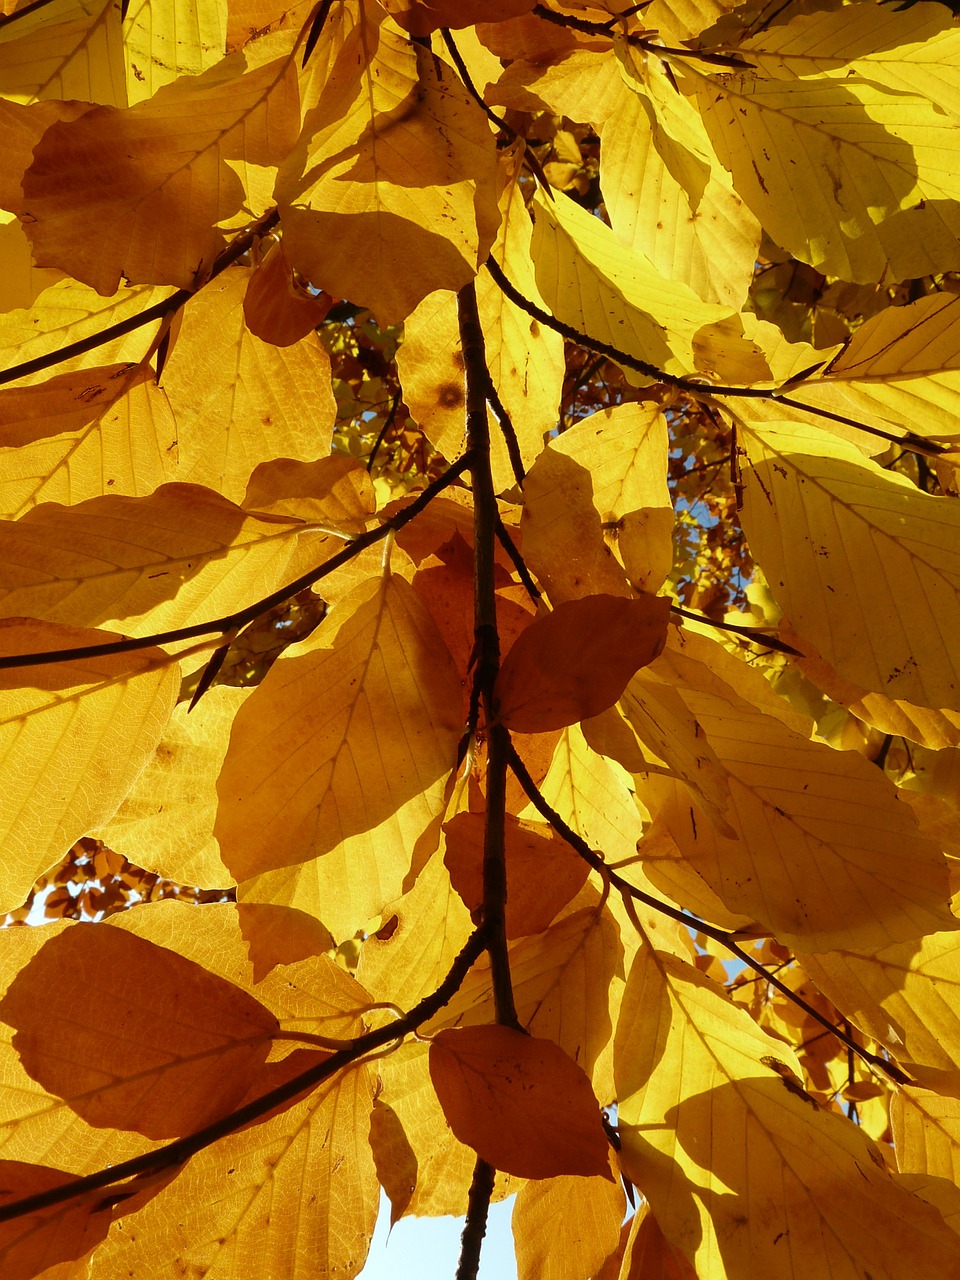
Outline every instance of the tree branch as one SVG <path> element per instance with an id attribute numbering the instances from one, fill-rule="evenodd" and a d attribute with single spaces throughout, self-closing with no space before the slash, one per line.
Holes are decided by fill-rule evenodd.
<path id="1" fill-rule="evenodd" d="M 737 944 L 732 933 L 714 926 L 690 913 L 639 889 L 606 865 L 602 855 L 593 850 L 564 820 L 543 796 L 511 742 L 509 750 L 511 768 L 528 798 L 554 830 L 610 885 L 623 895 L 641 902 L 661 914 L 717 942 L 843 1043 L 850 1050 L 871 1066 L 879 1069 L 899 1084 L 908 1084 L 913 1082 L 899 1067 L 858 1044 L 851 1035 L 840 1029 L 762 964 Z"/>
<path id="2" fill-rule="evenodd" d="M 485 1236 L 489 1206 L 494 1186 L 495 1170 L 481 1158 L 477 1157 L 468 1198 L 468 1208 L 461 1240 L 461 1250 L 455 1280 L 477 1280 L 482 1243 Z"/>
<path id="3" fill-rule="evenodd" d="M 190 1135 L 90 1175 L 82 1176 L 44 1191 L 0 1206 L 0 1222 L 9 1221 L 82 1196 L 92 1191 L 143 1175 L 153 1175 L 184 1164 L 194 1155 L 224 1137 L 262 1118 L 276 1108 L 289 1103 L 364 1056 L 414 1031 L 447 1004 L 462 984 L 473 964 L 486 947 L 486 929 L 481 925 L 469 938 L 436 990 L 413 1007 L 405 1016 L 356 1038 L 350 1044 L 255 1100 Z"/>
<path id="4" fill-rule="evenodd" d="M 519 1029 L 510 976 L 505 924 L 506 882 L 505 831 L 507 754 L 510 744 L 509 734 L 496 721 L 493 693 L 500 660 L 495 588 L 495 541 L 499 514 L 490 465 L 490 443 L 487 403 L 490 380 L 485 358 L 485 345 L 478 312 L 475 285 L 472 281 L 458 293 L 458 317 L 466 390 L 467 439 L 474 498 L 475 687 L 479 690 L 489 728 L 487 743 L 487 786 L 484 840 L 482 918 L 487 930 L 497 1023 Z"/>
<path id="5" fill-rule="evenodd" d="M 470 467 L 470 457 L 466 454 L 450 466 L 447 471 L 419 494 L 414 501 L 379 526 L 360 535 L 347 546 L 316 569 L 310 571 L 293 582 L 233 614 L 165 632 L 95 645 L 38 653 L 0 657 L 0 670 L 50 664 L 138 650 L 215 634 L 223 635 L 245 626 L 261 615 L 319 581 L 347 563 L 362 551 L 384 539 L 391 531 L 399 530 L 421 513 L 440 492 Z"/>

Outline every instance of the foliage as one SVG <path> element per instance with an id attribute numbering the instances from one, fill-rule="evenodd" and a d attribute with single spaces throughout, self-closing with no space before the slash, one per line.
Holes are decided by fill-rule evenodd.
<path id="1" fill-rule="evenodd" d="M 459 1275 L 475 1276 L 489 1199 L 517 1193 L 513 1222 L 521 1280 L 960 1276 L 960 950 L 954 896 L 960 847 L 960 507 L 956 501 L 960 365 L 960 35 L 942 4 L 653 0 L 618 11 L 616 0 L 195 0 L 7 0 L 0 17 L 0 423 L 1 910 L 47 923 L 0 933 L 0 1267 L 11 1280 L 356 1276 L 363 1267 L 383 1187 L 394 1216 L 467 1213 Z"/>

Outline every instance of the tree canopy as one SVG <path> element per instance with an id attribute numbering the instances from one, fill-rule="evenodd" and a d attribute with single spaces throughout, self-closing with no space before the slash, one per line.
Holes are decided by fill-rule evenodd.
<path id="1" fill-rule="evenodd" d="M 0 1270 L 6 1280 L 350 1279 L 362 1271 L 383 1189 L 393 1216 L 467 1214 L 458 1277 L 474 1278 L 489 1202 L 511 1195 L 520 1280 L 884 1280 L 960 1278 L 960 502 L 960 32 L 944 4 L 822 0 L 142 0 L 0 0 L 0 908 L 13 926 L 0 933 Z"/>

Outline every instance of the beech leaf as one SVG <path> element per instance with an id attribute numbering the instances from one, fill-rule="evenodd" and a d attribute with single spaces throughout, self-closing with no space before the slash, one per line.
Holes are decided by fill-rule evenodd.
<path id="1" fill-rule="evenodd" d="M 518 732 L 543 732 L 564 727 L 601 713 L 616 702 L 634 673 L 657 657 L 665 642 L 670 603 L 666 599 L 644 596 L 632 599 L 597 594 L 559 604 L 551 613 L 538 619 L 521 633 L 503 661 L 494 690 L 500 722 Z"/>
<path id="2" fill-rule="evenodd" d="M 585 1073 L 552 1041 L 532 1038 L 505 1026 L 482 1026 L 438 1032 L 430 1044 L 430 1075 L 447 1119 L 456 1136 L 494 1167 L 526 1178 L 548 1178 L 564 1174 L 609 1176 L 606 1142 L 596 1101 Z"/>

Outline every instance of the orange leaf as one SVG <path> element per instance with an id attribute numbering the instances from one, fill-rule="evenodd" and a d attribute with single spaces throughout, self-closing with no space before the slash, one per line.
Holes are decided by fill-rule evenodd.
<path id="1" fill-rule="evenodd" d="M 575 896 L 586 880 L 589 868 L 564 841 L 553 836 L 544 825 L 524 822 L 508 814 L 506 818 L 506 853 L 508 884 L 506 911 L 506 936 L 512 939 L 545 931 L 561 909 Z M 484 815 L 479 813 L 460 813 L 445 825 L 446 843 L 445 862 L 453 885 L 469 910 L 479 909 L 483 896 L 482 871 Z"/>
<path id="2" fill-rule="evenodd" d="M 335 300 L 329 295 L 312 296 L 295 288 L 291 268 L 281 245 L 277 245 L 269 252 L 248 282 L 243 305 L 244 318 L 249 331 L 264 341 L 283 348 L 301 340 L 324 320 Z"/>
<path id="3" fill-rule="evenodd" d="M 455 1136 L 493 1166 L 505 1172 L 528 1178 L 547 1178 L 566 1174 L 584 1176 L 609 1175 L 607 1147 L 598 1106 L 585 1073 L 554 1042 L 530 1037 L 507 1027 L 489 1025 L 440 1031 L 431 1042 L 429 1057 L 431 1078 L 443 1111 Z"/>
<path id="4" fill-rule="evenodd" d="M 504 659 L 494 690 L 501 722 L 510 729 L 522 732 L 540 732 L 562 728 L 601 713 L 615 703 L 636 671 L 654 660 L 664 647 L 670 603 L 664 598 L 642 595 L 632 599 L 608 595 L 591 595 L 559 604 L 551 613 L 534 621 L 519 637 Z"/>
<path id="5" fill-rule="evenodd" d="M 180 955 L 119 928 L 76 926 L 50 939 L 14 980 L 0 1006 L 3 1019 L 16 1030 L 13 1043 L 27 1072 L 51 1093 L 61 1097 L 91 1125 L 130 1129 L 156 1139 L 179 1136 L 197 1129 L 232 1110 L 244 1098 L 262 1068 L 278 1024 L 273 1014 L 246 992 Z"/>

